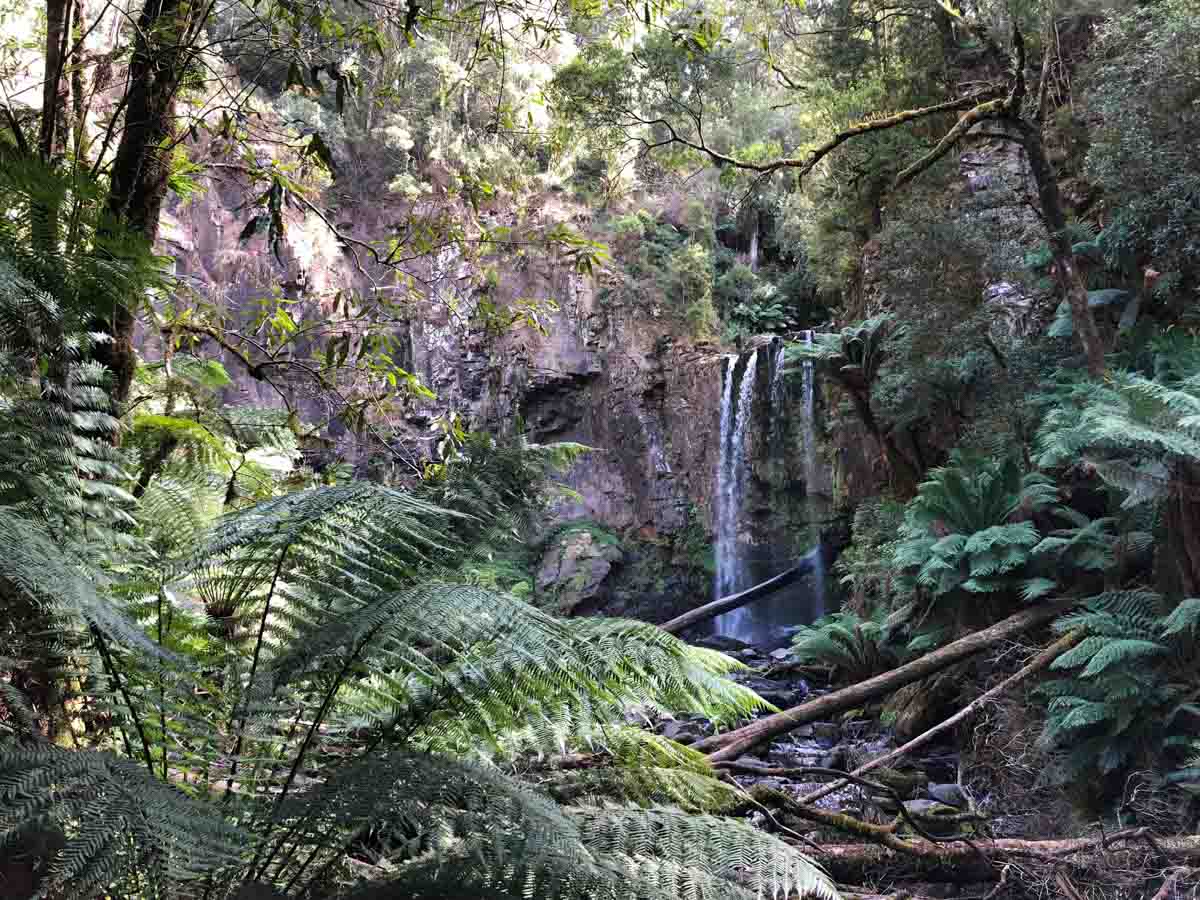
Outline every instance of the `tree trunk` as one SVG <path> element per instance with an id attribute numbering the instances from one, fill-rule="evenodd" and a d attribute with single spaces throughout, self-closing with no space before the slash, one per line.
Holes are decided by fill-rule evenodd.
<path id="1" fill-rule="evenodd" d="M 45 62 L 41 116 L 36 153 L 38 159 L 51 170 L 60 162 L 64 154 L 70 111 L 69 82 L 65 82 L 62 75 L 72 28 L 72 0 L 48 0 L 46 7 L 46 35 L 44 49 Z M 34 246 L 45 260 L 52 259 L 58 250 L 61 195 L 57 190 L 46 191 L 33 205 L 31 212 L 31 229 Z"/>
<path id="2" fill-rule="evenodd" d="M 131 237 L 152 248 L 158 236 L 159 219 L 167 187 L 170 147 L 174 132 L 173 113 L 174 99 L 190 53 L 186 38 L 189 32 L 188 13 L 179 0 L 148 0 L 139 18 L 129 74 L 124 126 L 113 165 L 107 209 Z M 99 324 L 111 335 L 111 343 L 98 345 L 95 356 L 113 372 L 113 398 L 119 405 L 127 401 L 137 361 L 133 346 L 135 319 L 132 308 L 137 298 L 110 311 L 111 320 Z"/>
<path id="3" fill-rule="evenodd" d="M 1164 528 L 1171 551 L 1168 555 L 1170 562 L 1166 563 L 1175 571 L 1164 573 L 1167 591 L 1186 597 L 1200 596 L 1200 465 L 1184 461 L 1171 466 L 1171 478 L 1164 519 Z"/>
<path id="4" fill-rule="evenodd" d="M 46 13 L 45 65 L 43 87 L 42 110 L 39 135 L 38 152 L 44 163 L 62 154 L 67 133 L 66 118 L 71 104 L 68 96 L 64 95 L 64 87 L 71 83 L 62 77 L 72 30 L 73 0 L 47 0 Z"/>
<path id="5" fill-rule="evenodd" d="M 1038 192 L 1057 279 L 1071 309 L 1073 326 L 1085 353 L 1089 375 L 1096 379 L 1103 374 L 1105 363 L 1105 349 L 1093 315 L 1089 307 L 1086 287 L 1074 260 L 1071 241 L 1066 231 L 1066 219 L 1055 174 L 1046 156 L 1040 130 L 1037 126 L 1019 119 L 1016 123 Z"/>
<path id="6" fill-rule="evenodd" d="M 753 748 L 808 722 L 816 721 L 864 704 L 931 675 L 1028 630 L 1052 620 L 1076 604 L 1077 598 L 1064 598 L 1025 610 L 890 671 L 751 723 L 728 733 L 707 738 L 695 744 L 693 748 L 709 753 L 710 761 L 732 760 Z"/>
<path id="7" fill-rule="evenodd" d="M 796 565 L 769 579 L 740 592 L 719 598 L 670 620 L 658 627 L 670 633 L 676 634 L 697 623 L 709 620 L 723 613 L 739 608 L 773 593 L 795 582 L 815 570 L 815 563 L 823 550 L 818 546 L 806 554 Z"/>
<path id="8" fill-rule="evenodd" d="M 1153 837 L 1153 846 L 1143 837 L 1126 838 L 1110 844 L 1106 850 L 1102 838 L 1086 838 L 1039 840 L 1004 839 L 936 844 L 916 838 L 909 843 L 920 850 L 919 855 L 906 855 L 877 844 L 830 844 L 815 850 L 805 849 L 805 853 L 820 863 L 838 883 L 863 884 L 885 875 L 891 880 L 904 878 L 955 883 L 999 880 L 1005 861 L 1021 860 L 1032 867 L 1040 862 L 1049 867 L 1068 865 L 1092 869 L 1101 874 L 1141 867 L 1147 855 L 1156 856 L 1156 847 L 1161 850 L 1162 856 L 1174 863 L 1200 864 L 1200 836 Z"/>

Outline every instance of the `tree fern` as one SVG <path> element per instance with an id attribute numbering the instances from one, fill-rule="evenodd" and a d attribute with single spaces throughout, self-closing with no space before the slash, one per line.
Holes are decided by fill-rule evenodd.
<path id="1" fill-rule="evenodd" d="M 1064 617 L 1055 624 L 1055 631 L 1086 630 L 1084 639 L 1056 659 L 1050 668 L 1071 675 L 1044 683 L 1038 690 L 1048 700 L 1047 719 L 1042 738 L 1047 746 L 1063 750 L 1063 778 L 1077 778 L 1096 771 L 1104 774 L 1137 763 L 1171 745 L 1177 736 L 1187 734 L 1187 723 L 1179 718 L 1181 704 L 1196 687 L 1194 644 L 1187 633 L 1200 616 L 1200 602 L 1193 597 L 1172 608 L 1159 594 L 1143 591 L 1114 591 L 1091 598 L 1082 611 Z"/>
<path id="2" fill-rule="evenodd" d="M 892 562 L 898 573 L 897 584 L 909 603 L 892 620 L 893 626 L 905 620 L 913 623 L 914 649 L 923 649 L 948 636 L 963 622 L 988 618 L 1003 611 L 1004 605 L 1022 595 L 1032 600 L 1046 593 L 1044 589 L 1030 590 L 1033 578 L 1038 576 L 1035 550 L 1043 540 L 1036 521 L 1061 512 L 1054 482 L 1037 473 L 1024 473 L 1012 457 L 987 460 L 954 452 L 949 465 L 932 471 L 907 507 L 900 542 L 893 551 Z"/>
<path id="3" fill-rule="evenodd" d="M 136 871 L 160 892 L 169 884 L 192 880 L 236 863 L 245 852 L 245 835 L 226 823 L 220 812 L 195 801 L 174 788 L 151 779 L 139 764 L 104 753 L 64 750 L 50 746 L 0 751 L 0 848 L 14 846 L 24 834 L 46 827 L 60 829 L 67 841 L 63 850 L 53 861 L 42 891 L 56 896 L 90 898 L 129 871 Z"/>
<path id="4" fill-rule="evenodd" d="M 848 681 L 861 681 L 894 667 L 900 660 L 901 654 L 887 642 L 885 632 L 886 611 L 881 607 L 865 619 L 851 612 L 843 612 L 826 616 L 809 626 L 802 626 L 793 637 L 792 653 L 800 662 L 830 666 L 838 678 Z"/>
<path id="5" fill-rule="evenodd" d="M 226 675 L 217 681 L 170 655 L 153 665 L 131 650 L 108 653 L 121 687 L 110 694 L 134 759 L 122 771 L 183 781 L 199 798 L 227 797 L 251 836 L 241 844 L 236 876 L 290 890 L 339 877 L 344 853 L 388 827 L 415 827 L 416 857 L 395 862 L 427 875 L 433 856 L 460 873 L 463 885 L 476 878 L 543 896 L 665 896 L 658 883 L 670 869 L 678 884 L 716 884 L 714 874 L 674 859 L 669 845 L 658 858 L 597 857 L 577 830 L 562 828 L 560 807 L 548 797 L 538 800 L 496 767 L 514 747 L 544 751 L 535 722 L 555 719 L 555 747 L 577 747 L 582 737 L 619 723 L 629 708 L 705 714 L 727 722 L 764 706 L 752 693 L 718 676 L 738 665 L 720 654 L 690 647 L 650 626 L 617 620 L 556 620 L 514 599 L 466 585 L 426 580 L 431 572 L 453 572 L 437 562 L 450 512 L 383 487 L 355 484 L 288 495 L 227 516 L 173 568 L 159 601 L 139 598 L 135 581 L 117 593 L 151 633 L 166 624 L 173 650 L 190 646 L 181 629 L 194 616 L 182 597 L 229 601 L 246 611 L 244 631 L 207 661 L 223 662 Z M 610 771 L 556 786 L 563 800 L 608 797 L 643 803 L 674 800 L 693 810 L 730 804 L 730 791 L 684 750 L 647 742 L 654 751 L 632 756 L 627 741 Z M 70 833 L 62 860 L 95 859 L 108 881 L 145 876 L 146 858 Z M 802 876 L 801 857 L 787 850 L 791 868 L 776 871 L 777 879 Z M 63 882 L 88 884 L 85 870 L 63 863 Z M 32 781 L 22 780 L 30 804 L 48 802 Z M 484 761 L 486 769 L 453 761 L 450 754 Z M 194 707 L 197 688 L 209 698 L 207 712 Z M 154 850 L 164 861 L 169 879 L 172 850 Z M 725 892 L 708 896 L 741 896 L 730 881 Z"/>
<path id="6" fill-rule="evenodd" d="M 1172 480 L 1172 467 L 1183 463 L 1200 461 L 1200 383 L 1194 377 L 1169 385 L 1130 372 L 1117 372 L 1107 385 L 1091 385 L 1085 392 L 1061 387 L 1038 435 L 1039 464 L 1047 468 L 1074 465 L 1082 458 L 1091 472 L 1126 494 L 1126 507 L 1165 498 Z"/>

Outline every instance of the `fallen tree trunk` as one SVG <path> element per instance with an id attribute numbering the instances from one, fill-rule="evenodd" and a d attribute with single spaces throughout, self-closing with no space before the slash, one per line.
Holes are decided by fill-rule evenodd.
<path id="1" fill-rule="evenodd" d="M 821 548 L 817 547 L 805 554 L 796 565 L 769 579 L 740 592 L 717 599 L 681 615 L 659 626 L 665 631 L 676 634 L 695 624 L 715 617 L 723 613 L 739 608 L 788 586 L 814 571 L 816 561 L 821 553 Z"/>
<path id="2" fill-rule="evenodd" d="M 723 613 L 739 608 L 773 593 L 791 584 L 814 571 L 828 571 L 850 540 L 849 518 L 845 513 L 825 522 L 821 530 L 818 544 L 798 560 L 794 566 L 767 580 L 735 594 L 716 599 L 666 622 L 658 627 L 670 633 L 676 634 L 695 624 L 714 618 Z"/>
<path id="3" fill-rule="evenodd" d="M 1200 860 L 1200 836 L 1163 837 L 1132 834 L 1109 839 L 1091 838 L 1038 840 L 1010 839 L 983 840 L 946 844 L 915 840 L 908 842 L 920 851 L 915 854 L 900 852 L 875 843 L 833 844 L 811 849 L 806 845 L 805 854 L 819 862 L 838 883 L 862 883 L 885 873 L 892 882 L 903 879 L 960 883 L 999 880 L 1005 863 L 1019 860 L 1031 865 L 1074 866 L 1104 872 L 1136 870 L 1149 863 L 1149 871 L 1158 871 L 1165 865 L 1195 866 Z"/>
<path id="4" fill-rule="evenodd" d="M 865 764 L 852 772 L 851 776 L 860 777 L 879 767 L 898 759 L 925 745 L 937 736 L 968 718 L 984 705 L 1002 694 L 1029 676 L 1048 667 L 1053 660 L 1079 642 L 1084 636 L 1083 630 L 1077 629 L 1068 633 L 1044 650 L 1017 672 L 977 698 L 957 713 L 896 749 Z M 852 783 L 848 778 L 827 785 L 800 799 L 800 803 L 812 803 Z"/>
<path id="5" fill-rule="evenodd" d="M 857 707 L 938 672 L 1016 635 L 1054 619 L 1077 603 L 1077 598 L 1064 598 L 1019 612 L 989 627 L 968 635 L 917 659 L 870 679 L 752 722 L 736 730 L 704 739 L 692 747 L 709 754 L 710 762 L 732 760 L 749 750 L 797 727 Z"/>

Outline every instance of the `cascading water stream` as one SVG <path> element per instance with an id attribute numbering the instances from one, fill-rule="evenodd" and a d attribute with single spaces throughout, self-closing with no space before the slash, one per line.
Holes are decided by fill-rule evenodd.
<path id="1" fill-rule="evenodd" d="M 777 559 L 770 540 L 751 548 L 739 541 L 750 470 L 747 436 L 755 410 L 759 350 L 752 350 L 743 356 L 729 356 L 724 360 L 720 416 L 720 446 L 715 497 L 715 562 L 714 597 L 721 597 L 743 590 L 779 571 L 789 558 L 785 549 Z M 813 573 L 811 589 L 802 589 L 804 593 L 784 592 L 716 617 L 713 625 L 717 633 L 753 644 L 782 640 L 786 627 L 809 622 L 824 613 L 824 573 L 819 569 Z M 779 340 L 762 352 L 769 352 L 768 413 L 765 450 L 771 456 L 771 469 L 787 468 L 790 395 L 785 377 L 785 345 Z M 815 375 L 811 361 L 805 361 L 802 370 L 802 398 L 803 424 L 802 470 L 807 495 L 814 496 L 819 474 L 815 421 Z M 812 332 L 803 332 L 801 341 L 812 346 Z"/>
<path id="2" fill-rule="evenodd" d="M 739 358 L 735 356 L 727 359 L 722 400 L 720 435 L 720 455 L 717 484 L 716 572 L 715 587 L 718 596 L 729 594 L 749 585 L 744 583 L 746 571 L 738 545 L 738 534 L 747 473 L 746 432 L 753 410 L 754 391 L 757 371 L 757 351 L 751 351 L 741 372 L 740 382 L 736 386 L 736 405 L 734 401 Z M 722 633 L 738 633 L 745 610 L 735 610 L 718 618 L 715 625 Z"/>
<path id="3" fill-rule="evenodd" d="M 802 385 L 804 409 L 804 470 L 806 495 L 810 497 L 814 494 L 814 487 L 817 477 L 817 453 L 814 410 L 815 376 L 813 361 L 805 358 L 802 369 Z M 824 600 L 824 573 L 820 555 L 815 557 L 813 573 L 811 577 L 813 585 L 813 599 L 817 609 L 823 611 L 825 607 Z M 813 332 L 809 330 L 802 333 L 802 341 L 807 348 L 813 346 Z"/>

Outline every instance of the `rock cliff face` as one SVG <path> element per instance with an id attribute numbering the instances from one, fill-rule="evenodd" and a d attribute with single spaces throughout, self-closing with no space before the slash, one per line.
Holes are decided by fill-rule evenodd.
<path id="1" fill-rule="evenodd" d="M 656 310 L 618 302 L 603 272 L 592 279 L 545 260 L 500 260 L 500 280 L 482 290 L 472 264 L 446 250 L 425 262 L 422 277 L 432 288 L 399 328 L 401 362 L 436 394 L 436 400 L 406 400 L 390 427 L 394 441 L 413 456 L 429 455 L 434 445 L 429 426 L 436 417 L 455 410 L 473 428 L 505 433 L 521 426 L 534 442 L 572 440 L 594 447 L 562 479 L 568 489 L 552 510 L 557 520 L 590 520 L 621 536 L 624 553 L 596 556 L 608 568 L 577 602 L 655 618 L 701 601 L 711 590 L 710 544 L 720 443 L 720 405 L 726 356 L 715 343 L 691 340 L 677 322 Z M 818 391 L 813 432 L 818 437 L 816 479 L 805 463 L 805 414 L 795 374 L 785 383 L 783 417 L 770 390 L 776 353 L 765 338 L 749 342 L 738 363 L 746 366 L 752 347 L 757 370 L 753 416 L 747 435 L 749 473 L 740 541 L 757 549 L 766 569 L 803 550 L 812 535 L 803 525 L 813 517 L 808 496 L 851 498 L 875 491 L 886 474 L 870 437 L 843 416 L 827 435 L 824 397 Z M 284 258 L 275 258 L 261 237 L 239 242 L 245 189 L 232 178 L 215 180 L 207 194 L 169 209 L 163 231 L 164 249 L 176 256 L 178 273 L 221 312 L 248 320 L 258 299 L 282 288 L 300 320 L 330 316 L 337 293 L 369 287 L 324 222 L 292 212 Z M 983 301 L 993 311 L 997 329 L 1015 334 L 1037 327 L 1037 299 L 1017 275 L 1023 253 L 1040 239 L 1039 224 L 1026 203 L 1028 177 L 1012 147 L 1002 142 L 974 144 L 960 159 L 960 177 L 944 199 L 957 217 L 986 236 L 989 249 Z M 528 296 L 553 299 L 557 305 L 540 330 L 525 325 L 491 332 L 475 313 L 482 300 L 499 307 Z M 389 221 L 402 219 L 406 210 L 385 200 L 358 198 L 338 213 L 337 228 L 363 241 L 387 232 Z M 892 307 L 880 271 L 894 264 L 869 243 L 863 256 L 863 313 L 874 314 Z M 250 378 L 226 352 L 226 364 L 236 381 L 229 400 L 268 405 L 280 402 L 272 387 Z M 309 421 L 323 421 L 333 413 L 319 393 L 298 382 L 285 388 Z M 550 196 L 542 205 L 542 217 L 587 228 L 587 212 Z M 335 422 L 328 427 L 334 452 L 363 466 L 363 446 Z"/>
<path id="2" fill-rule="evenodd" d="M 901 329 L 926 315 L 918 298 L 940 291 L 938 303 L 927 303 L 928 308 L 955 309 L 940 325 L 948 334 L 959 319 L 975 321 L 979 330 L 965 338 L 975 347 L 985 333 L 996 353 L 1012 339 L 1026 337 L 1046 328 L 1055 311 L 1044 278 L 1041 285 L 1026 261 L 1047 243 L 1044 227 L 1030 198 L 1037 197 L 1028 166 L 1016 143 L 993 138 L 969 141 L 959 155 L 957 177 L 950 177 L 940 190 L 927 189 L 921 203 L 898 203 L 893 214 L 884 218 L 884 228 L 862 247 L 857 308 L 850 313 L 849 320 L 891 313 Z M 887 491 L 891 475 L 883 451 L 855 413 L 834 403 L 829 428 L 835 496 L 847 505 Z M 923 446 L 912 448 L 912 436 L 893 432 L 921 470 L 955 443 L 961 420 L 945 417 L 923 422 L 917 436 Z M 927 255 L 919 260 L 898 232 L 920 230 L 929 242 L 916 249 Z M 1075 202 L 1076 188 L 1066 191 L 1067 200 Z M 935 220 L 941 229 L 927 227 Z"/>
<path id="3" fill-rule="evenodd" d="M 485 292 L 460 286 L 473 283 L 470 265 L 447 252 L 429 261 L 425 276 L 434 288 L 401 329 L 402 363 L 438 396 L 432 401 L 408 400 L 391 424 L 394 439 L 410 453 L 427 454 L 433 449 L 429 423 L 437 416 L 457 411 L 472 428 L 504 433 L 522 426 L 533 442 L 576 441 L 594 447 L 561 479 L 568 489 L 552 509 L 556 520 L 590 520 L 621 536 L 626 552 L 589 557 L 586 567 L 603 562 L 606 572 L 577 599 L 615 611 L 662 618 L 705 599 L 711 589 L 710 561 L 706 558 L 720 445 L 720 404 L 725 357 L 715 343 L 691 340 L 677 322 L 654 309 L 618 304 L 602 272 L 593 280 L 566 267 L 515 260 Z M 236 182 L 220 181 L 192 203 L 171 207 L 164 225 L 164 248 L 176 257 L 178 273 L 222 313 L 248 322 L 259 299 L 282 287 L 298 322 L 332 315 L 337 292 L 365 289 L 363 279 L 324 222 L 292 213 L 283 259 L 274 257 L 261 237 L 241 242 L 237 208 L 245 192 Z M 757 340 L 758 389 L 747 443 L 751 472 L 746 501 L 746 542 L 779 547 L 781 537 L 793 533 L 805 491 L 799 425 L 779 415 L 768 395 L 773 350 Z M 490 332 L 474 313 L 482 299 L 499 307 L 526 296 L 552 298 L 557 306 L 540 330 L 526 325 Z M 223 357 L 236 382 L 228 400 L 267 405 L 279 404 L 273 388 L 254 379 L 228 352 L 209 346 Z M 357 238 L 381 233 L 394 209 L 365 203 L 340 215 L 339 228 Z M 331 415 L 319 393 L 298 382 L 285 388 L 308 421 L 322 421 Z M 329 426 L 334 452 L 364 466 L 361 446 L 336 423 Z M 573 211 L 562 206 L 545 214 L 568 219 Z M 565 550 L 551 548 L 561 562 Z"/>

